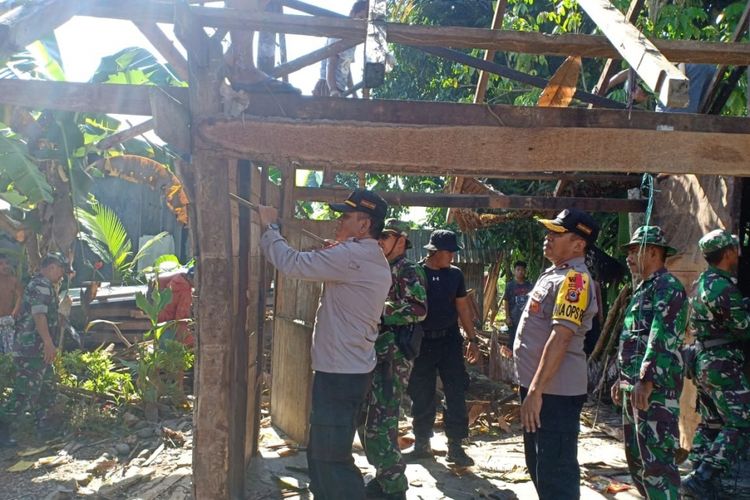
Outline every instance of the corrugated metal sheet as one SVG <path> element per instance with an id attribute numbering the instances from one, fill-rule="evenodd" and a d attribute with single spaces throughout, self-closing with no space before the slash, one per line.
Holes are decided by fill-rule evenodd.
<path id="1" fill-rule="evenodd" d="M 496 247 L 483 246 L 478 243 L 476 238 L 467 237 L 466 235 L 459 233 L 458 236 L 459 244 L 463 247 L 462 251 L 456 253 L 454 260 L 455 264 L 467 263 L 478 264 L 489 264 L 495 261 L 500 253 L 500 249 Z M 415 229 L 410 232 L 409 238 L 412 243 L 412 248 L 407 251 L 407 257 L 418 262 L 427 256 L 428 251 L 422 247 L 429 242 L 429 237 L 432 231 Z"/>

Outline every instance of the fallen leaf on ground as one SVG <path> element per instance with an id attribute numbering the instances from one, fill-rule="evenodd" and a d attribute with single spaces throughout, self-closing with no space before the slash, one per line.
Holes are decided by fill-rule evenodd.
<path id="1" fill-rule="evenodd" d="M 38 454 L 50 448 L 48 447 L 50 446 L 41 446 L 43 447 L 31 448 L 27 448 L 23 450 L 18 451 L 17 454 L 20 457 L 26 457 Z"/>
<path id="2" fill-rule="evenodd" d="M 22 472 L 27 470 L 34 466 L 35 462 L 33 461 L 20 461 L 5 470 L 9 472 Z"/>
<path id="3" fill-rule="evenodd" d="M 279 484 L 282 488 L 291 489 L 297 491 L 303 491 L 307 489 L 308 485 L 304 482 L 293 477 L 289 476 L 277 476 L 277 480 Z"/>
<path id="4" fill-rule="evenodd" d="M 605 492 L 607 493 L 614 494 L 631 489 L 632 489 L 632 486 L 628 484 L 619 482 L 614 480 L 610 480 Z"/>

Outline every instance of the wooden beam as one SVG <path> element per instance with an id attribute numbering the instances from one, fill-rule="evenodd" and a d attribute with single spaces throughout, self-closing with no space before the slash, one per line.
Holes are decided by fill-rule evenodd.
<path id="1" fill-rule="evenodd" d="M 162 92 L 181 102 L 187 102 L 188 89 L 181 87 L 160 87 L 136 85 L 101 84 L 0 79 L 0 102 L 38 110 L 49 109 L 97 113 L 112 113 L 151 116 L 149 96 L 152 92 Z"/>
<path id="2" fill-rule="evenodd" d="M 497 51 L 566 56 L 571 55 L 593 58 L 598 57 L 620 59 L 620 55 L 606 38 L 602 36 L 571 34 L 556 35 L 508 30 L 493 30 L 481 28 L 421 26 L 387 23 L 387 42 L 415 46 L 437 46 L 461 48 L 493 49 Z M 346 18 L 318 17 L 270 14 L 238 14 L 235 10 L 203 7 L 192 7 L 203 10 L 197 12 L 197 20 L 205 26 L 251 30 L 274 29 L 283 33 L 350 39 L 364 40 L 365 21 Z M 750 44 L 713 42 L 685 40 L 653 40 L 654 45 L 666 57 L 673 61 L 684 62 L 741 65 L 750 65 Z M 119 0 L 78 0 L 78 15 L 151 22 L 174 23 L 173 7 L 169 4 L 144 0 L 131 0 L 124 4 Z"/>
<path id="3" fill-rule="evenodd" d="M 310 120 L 329 120 L 355 123 L 359 122 L 397 124 L 506 127 L 519 128 L 600 128 L 685 131 L 690 132 L 716 132 L 734 134 L 750 134 L 750 119 L 744 118 L 673 113 L 575 108 L 547 108 L 498 105 L 493 106 L 437 102 L 399 101 L 379 99 L 372 101 L 276 95 L 274 99 L 255 99 L 250 102 L 245 116 Z M 554 162 L 537 171 L 559 171 Z"/>
<path id="4" fill-rule="evenodd" d="M 472 67 L 485 70 L 504 77 L 542 89 L 546 88 L 550 81 L 543 78 L 530 75 L 496 63 L 470 56 L 459 51 L 438 47 L 420 47 L 424 52 L 461 63 Z M 577 89 L 574 97 L 580 101 L 598 105 L 599 106 L 613 108 L 623 108 L 626 106 L 619 102 L 586 92 Z"/>
<path id="5" fill-rule="evenodd" d="M 305 67 L 316 63 L 333 55 L 349 49 L 359 44 L 359 41 L 345 40 L 339 40 L 331 44 L 309 53 L 291 61 L 277 66 L 267 74 L 273 77 L 278 78 L 287 75 Z"/>
<path id="6" fill-rule="evenodd" d="M 710 111 L 712 104 L 718 92 L 719 87 L 727 68 L 727 64 L 719 64 L 706 91 L 702 97 L 699 109 L 701 113 L 706 113 Z M 733 33 L 731 40 L 735 42 L 739 41 L 747 30 L 750 19 L 750 0 L 748 0 L 744 10 Z M 745 45 L 750 45 L 746 43 Z"/>
<path id="7" fill-rule="evenodd" d="M 597 95 L 603 96 L 607 93 L 610 79 L 614 76 L 616 69 L 615 60 L 609 57 L 605 62 L 598 81 L 592 92 Z M 632 0 L 625 15 L 626 21 L 632 24 L 635 24 L 646 0 Z"/>
<path id="8" fill-rule="evenodd" d="M 96 144 L 97 148 L 104 150 L 109 149 L 117 145 L 134 138 L 147 132 L 154 128 L 154 119 L 149 119 L 139 124 L 134 126 L 133 126 L 128 129 L 118 132 L 100 141 Z"/>
<path id="9" fill-rule="evenodd" d="M 183 156 L 188 155 L 192 153 L 192 141 L 190 127 L 191 118 L 189 110 L 179 102 L 174 99 L 165 93 L 155 92 L 150 95 L 150 100 L 153 116 L 153 121 L 156 134 L 170 146 L 174 151 Z"/>
<path id="10" fill-rule="evenodd" d="M 441 207 L 453 208 L 527 210 L 560 210 L 573 207 L 588 211 L 607 212 L 645 212 L 646 206 L 646 200 L 638 200 L 603 198 L 547 197 L 537 196 L 519 196 L 499 195 L 495 196 L 462 194 L 389 192 L 381 191 L 377 192 L 391 205 L 398 206 Z M 352 191 L 344 188 L 318 188 L 296 187 L 294 195 L 296 200 L 305 201 L 328 202 L 343 202 Z"/>
<path id="11" fill-rule="evenodd" d="M 26 2 L 0 16 L 0 57 L 4 58 L 22 50 L 31 43 L 51 33 L 71 18 L 76 12 L 76 0 L 45 0 L 40 2 Z"/>
<path id="12" fill-rule="evenodd" d="M 492 176 L 497 172 L 542 171 L 551 166 L 561 171 L 626 172 L 655 172 L 750 176 L 750 135 L 734 133 L 707 133 L 649 130 L 552 127 L 523 129 L 505 126 L 394 124 L 366 122 L 334 122 L 327 120 L 307 120 L 258 118 L 246 115 L 242 120 L 230 121 L 211 120 L 199 124 L 196 131 L 199 137 L 213 148 L 231 154 L 273 164 L 293 160 L 302 165 L 319 167 L 332 166 L 340 170 L 408 174 L 430 173 L 437 175 Z M 632 144 L 656 144 L 660 146 L 634 148 Z"/>
<path id="13" fill-rule="evenodd" d="M 479 103 L 484 102 L 488 80 L 488 74 L 484 70 L 480 70 L 477 83 L 474 99 L 474 103 Z M 502 28 L 503 19 L 507 5 L 507 0 L 498 0 L 495 7 L 495 10 L 491 26 L 492 31 Z M 493 62 L 496 52 L 495 50 L 487 49 L 484 54 L 483 59 L 485 61 Z"/>
<path id="14" fill-rule="evenodd" d="M 153 45 L 172 67 L 179 78 L 185 82 L 188 78 L 188 73 L 187 60 L 175 45 L 174 41 L 170 40 L 156 23 L 134 22 L 136 26 L 152 45 Z"/>
<path id="15" fill-rule="evenodd" d="M 666 106 L 675 107 L 686 107 L 689 99 L 688 92 L 689 84 L 686 76 L 676 67 L 634 26 L 607 0 L 577 0 L 579 4 L 607 37 L 622 56 L 638 74 L 644 82 L 658 97 L 660 102 Z"/>

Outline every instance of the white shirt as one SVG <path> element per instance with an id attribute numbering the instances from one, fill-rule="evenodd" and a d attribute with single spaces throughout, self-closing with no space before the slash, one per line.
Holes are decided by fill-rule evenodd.
<path id="1" fill-rule="evenodd" d="M 261 248 L 267 259 L 281 273 L 290 278 L 324 282 L 314 325 L 311 350 L 313 371 L 346 374 L 359 374 L 372 372 L 376 364 L 374 344 L 378 334 L 378 326 L 392 281 L 390 267 L 376 240 L 371 238 L 361 240 L 352 238 L 330 248 L 306 252 L 302 252 L 292 249 L 277 230 L 266 230 L 261 239 Z"/>

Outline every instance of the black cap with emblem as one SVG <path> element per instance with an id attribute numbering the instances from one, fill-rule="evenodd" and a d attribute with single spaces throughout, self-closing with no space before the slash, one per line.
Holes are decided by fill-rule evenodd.
<path id="1" fill-rule="evenodd" d="M 343 203 L 333 203 L 329 205 L 332 210 L 339 212 L 360 212 L 368 214 L 377 219 L 385 219 L 388 206 L 386 201 L 375 192 L 364 189 L 355 189 Z"/>
<path id="2" fill-rule="evenodd" d="M 600 229 L 598 224 L 591 215 L 576 208 L 572 208 L 564 210 L 557 215 L 555 219 L 539 219 L 539 222 L 543 225 L 550 231 L 558 233 L 570 232 L 578 235 L 585 239 L 589 245 L 593 245 L 597 239 Z"/>

